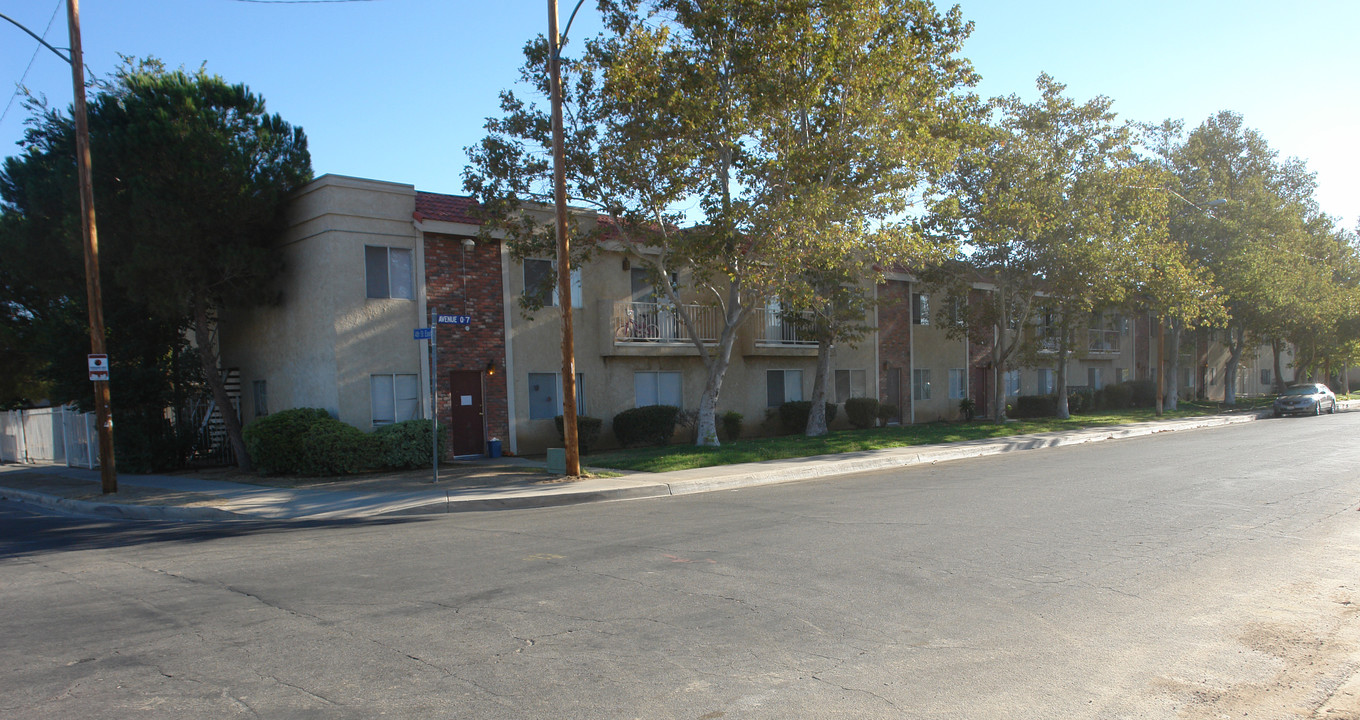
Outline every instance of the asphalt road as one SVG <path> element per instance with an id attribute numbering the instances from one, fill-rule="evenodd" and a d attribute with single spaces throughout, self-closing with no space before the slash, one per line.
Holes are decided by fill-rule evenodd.
<path id="1" fill-rule="evenodd" d="M 373 522 L 195 525 L 110 522 L 43 516 L 0 503 L 0 718 L 434 718 L 1220 718 L 1360 718 L 1360 448 L 1360 412 L 1327 417 L 1289 419 L 956 462 L 927 467 L 684 497 Z"/>

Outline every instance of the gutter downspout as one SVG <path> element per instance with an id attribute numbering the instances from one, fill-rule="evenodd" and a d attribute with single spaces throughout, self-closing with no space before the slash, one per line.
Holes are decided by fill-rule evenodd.
<path id="1" fill-rule="evenodd" d="M 915 361 L 914 340 L 916 324 L 914 316 L 914 281 L 908 281 L 908 307 L 909 347 L 908 370 L 908 396 L 910 403 L 909 421 L 911 425 L 916 425 L 916 413 L 914 389 L 914 367 Z"/>
<path id="2" fill-rule="evenodd" d="M 517 398 L 515 390 L 515 370 L 513 344 L 514 301 L 511 291 L 510 262 L 509 251 L 504 242 L 497 240 L 500 250 L 501 258 L 503 320 L 505 382 L 506 388 L 508 437 L 507 441 L 510 452 L 515 455 L 519 454 L 517 443 L 517 422 L 516 418 Z"/>

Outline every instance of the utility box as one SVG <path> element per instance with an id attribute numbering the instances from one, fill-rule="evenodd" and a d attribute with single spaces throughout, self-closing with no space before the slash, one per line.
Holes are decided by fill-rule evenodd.
<path id="1" fill-rule="evenodd" d="M 566 471 L 566 457 L 564 448 L 549 448 L 547 451 L 547 456 L 546 469 L 550 474 L 565 475 Z"/>

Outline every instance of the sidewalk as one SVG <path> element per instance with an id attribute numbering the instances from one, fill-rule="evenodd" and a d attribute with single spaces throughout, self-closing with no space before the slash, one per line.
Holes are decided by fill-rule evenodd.
<path id="1" fill-rule="evenodd" d="M 211 470 L 175 475 L 121 475 L 117 494 L 101 494 L 99 471 L 51 465 L 0 465 L 0 499 L 49 507 L 74 514 L 129 519 L 197 521 L 334 519 L 538 507 L 676 495 L 723 490 L 1100 441 L 1254 421 L 1270 412 L 1229 414 L 952 443 L 807 457 L 661 473 L 627 473 L 614 477 L 594 477 L 571 481 L 547 473 L 543 463 L 519 458 L 460 461 L 441 466 L 439 484 L 432 484 L 430 469 L 312 482 L 241 475 L 230 470 Z M 1360 406 L 1360 400 L 1339 405 L 1342 410 Z"/>

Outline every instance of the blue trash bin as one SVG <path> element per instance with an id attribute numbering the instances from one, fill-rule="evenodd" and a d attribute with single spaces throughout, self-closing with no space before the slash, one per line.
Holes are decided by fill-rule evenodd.
<path id="1" fill-rule="evenodd" d="M 496 439 L 492 439 L 487 441 L 487 456 L 490 458 L 498 458 L 502 457 L 502 441 Z"/>

